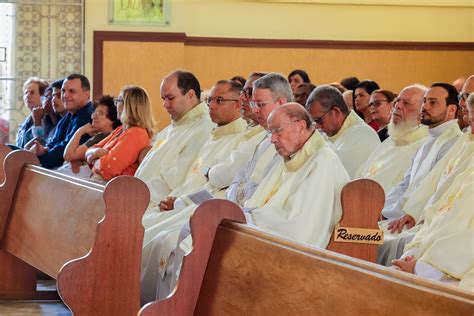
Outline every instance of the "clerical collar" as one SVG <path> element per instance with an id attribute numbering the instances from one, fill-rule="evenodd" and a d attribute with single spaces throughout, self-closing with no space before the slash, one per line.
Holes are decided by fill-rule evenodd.
<path id="1" fill-rule="evenodd" d="M 175 127 L 184 125 L 199 118 L 203 115 L 208 113 L 208 109 L 207 105 L 203 102 L 201 102 L 186 113 L 180 119 L 176 121 L 172 121 L 172 125 Z"/>
<path id="2" fill-rule="evenodd" d="M 328 140 L 332 143 L 336 142 L 336 140 L 342 136 L 345 132 L 353 126 L 359 124 L 364 123 L 364 122 L 354 111 L 350 111 L 350 112 L 345 119 L 340 129 L 335 135 L 328 137 Z"/>
<path id="3" fill-rule="evenodd" d="M 290 172 L 296 171 L 315 153 L 322 147 L 327 143 L 316 129 L 315 129 L 302 148 L 292 155 L 291 155 L 289 160 L 285 162 L 285 169 Z"/>
<path id="4" fill-rule="evenodd" d="M 455 127 L 452 125 L 457 125 L 457 120 L 453 119 L 432 128 L 428 128 L 428 132 L 431 137 L 438 137 L 445 131 L 449 129 Z"/>
<path id="5" fill-rule="evenodd" d="M 243 132 L 244 132 L 247 126 L 247 122 L 240 117 L 239 118 L 225 125 L 215 127 L 212 131 L 211 133 L 212 135 L 212 139 L 215 140 L 227 135 Z"/>

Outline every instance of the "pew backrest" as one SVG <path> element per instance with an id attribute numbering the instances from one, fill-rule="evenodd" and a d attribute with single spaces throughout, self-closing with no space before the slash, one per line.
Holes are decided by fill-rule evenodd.
<path id="1" fill-rule="evenodd" d="M 142 216 L 149 202 L 149 192 L 145 184 L 138 179 L 128 176 L 121 176 L 113 179 L 104 185 L 66 175 L 39 167 L 37 157 L 26 151 L 18 150 L 7 155 L 5 162 L 5 181 L 0 187 L 0 247 L 1 254 L 0 261 L 4 256 L 10 263 L 0 262 L 0 296 L 17 297 L 22 293 L 14 294 L 2 276 L 21 272 L 16 267 L 20 264 L 11 261 L 10 255 L 56 279 L 59 295 L 75 315 L 135 315 L 139 308 L 139 274 L 143 233 Z"/>
<path id="2" fill-rule="evenodd" d="M 387 314 L 394 315 L 472 315 L 474 311 L 474 294 L 447 286 L 361 260 L 327 251 L 293 243 L 234 222 L 230 222 L 218 218 L 223 206 L 229 218 L 239 221 L 237 206 L 209 201 L 199 207 L 191 219 L 191 230 L 194 242 L 192 252 L 184 258 L 180 278 L 174 293 L 168 299 L 147 304 L 140 311 L 141 316 L 160 315 L 218 315 L 225 314 L 248 315 L 272 314 L 285 315 L 375 315 Z M 217 225 L 215 234 L 210 233 L 210 225 Z"/>

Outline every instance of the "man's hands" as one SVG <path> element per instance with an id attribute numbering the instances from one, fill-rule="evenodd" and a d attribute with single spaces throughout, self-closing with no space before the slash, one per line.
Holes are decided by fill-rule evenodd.
<path id="1" fill-rule="evenodd" d="M 414 227 L 416 223 L 415 219 L 411 216 L 407 214 L 398 219 L 393 221 L 389 223 L 388 227 L 387 227 L 390 232 L 393 233 L 396 231 L 398 232 L 396 233 L 400 233 L 405 225 L 407 226 L 407 229 Z"/>
<path id="2" fill-rule="evenodd" d="M 396 270 L 400 270 L 406 272 L 414 274 L 414 270 L 417 260 L 414 256 L 407 256 L 406 258 L 400 259 L 392 260 L 392 267 L 396 269 Z"/>
<path id="3" fill-rule="evenodd" d="M 176 197 L 168 196 L 166 199 L 161 201 L 159 205 L 161 211 L 169 211 L 174 209 L 174 202 L 176 199 Z"/>

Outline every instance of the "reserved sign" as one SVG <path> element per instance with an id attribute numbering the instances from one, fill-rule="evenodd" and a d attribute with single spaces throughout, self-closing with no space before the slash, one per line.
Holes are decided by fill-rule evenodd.
<path id="1" fill-rule="evenodd" d="M 334 241 L 337 242 L 360 243 L 365 244 L 383 244 L 384 238 L 383 231 L 379 229 L 370 229 L 356 228 L 344 227 L 336 226 L 334 233 Z"/>

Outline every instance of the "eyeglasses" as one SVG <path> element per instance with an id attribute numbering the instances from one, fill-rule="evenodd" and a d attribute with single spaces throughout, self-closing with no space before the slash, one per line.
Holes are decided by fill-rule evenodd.
<path id="1" fill-rule="evenodd" d="M 234 101 L 232 102 L 240 101 L 237 99 L 226 99 L 222 97 L 218 96 L 220 97 L 207 97 L 205 100 L 206 104 L 209 106 L 212 102 L 216 102 L 219 105 L 223 103 L 223 102 Z"/>
<path id="2" fill-rule="evenodd" d="M 252 88 L 246 88 L 248 89 L 244 89 L 241 91 L 241 95 L 244 95 L 245 98 L 250 99 L 252 96 Z"/>
<path id="3" fill-rule="evenodd" d="M 464 101 L 465 103 L 468 97 L 469 97 L 469 93 L 465 92 L 466 93 L 460 93 L 458 96 L 458 100 L 459 102 Z"/>
<path id="4" fill-rule="evenodd" d="M 298 120 L 296 120 L 288 123 L 284 124 L 280 127 L 271 129 L 269 129 L 269 131 L 272 135 L 279 136 L 280 136 L 284 129 L 292 124 Z"/>
<path id="5" fill-rule="evenodd" d="M 118 105 L 123 104 L 124 100 L 122 99 L 117 99 L 119 98 L 113 100 L 115 106 L 120 106 Z"/>
<path id="6" fill-rule="evenodd" d="M 331 109 L 325 112 L 322 116 L 314 118 L 313 119 L 314 122 L 319 125 L 322 125 L 323 121 L 323 118 L 330 112 L 335 108 L 331 108 Z"/>
<path id="7" fill-rule="evenodd" d="M 48 101 L 52 100 L 52 96 L 42 96 L 41 95 L 40 100 L 42 103 Z"/>
<path id="8" fill-rule="evenodd" d="M 390 101 L 386 100 L 377 100 L 369 103 L 369 107 L 372 106 L 377 107 L 381 106 L 383 102 L 387 102 L 387 103 Z"/>
<path id="9" fill-rule="evenodd" d="M 274 101 L 250 101 L 249 103 L 251 108 L 254 109 L 258 108 L 262 108 L 267 104 L 272 102 Z"/>
<path id="10" fill-rule="evenodd" d="M 102 117 L 107 115 L 108 114 L 102 111 L 94 111 L 91 116 L 94 117 L 94 116 L 97 117 Z"/>

